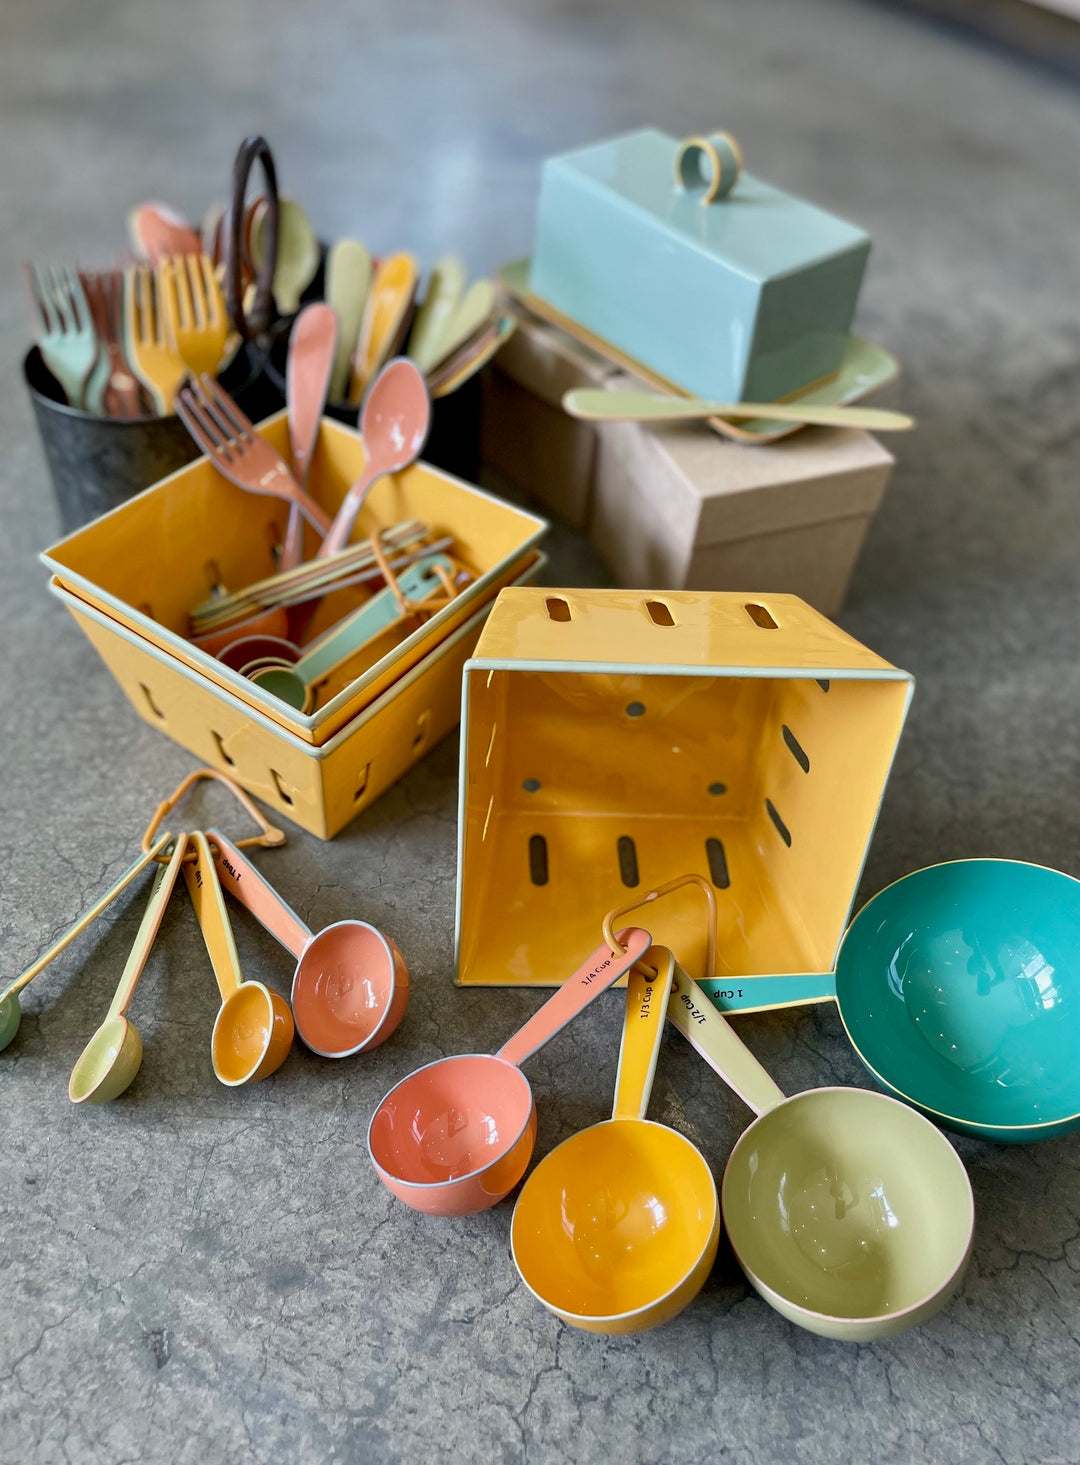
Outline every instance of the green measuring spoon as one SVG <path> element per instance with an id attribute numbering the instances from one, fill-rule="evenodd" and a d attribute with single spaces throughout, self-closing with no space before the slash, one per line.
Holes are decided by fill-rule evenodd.
<path id="1" fill-rule="evenodd" d="M 91 925 L 123 890 L 154 860 L 166 850 L 174 837 L 168 833 L 163 833 L 149 851 L 140 856 L 105 894 L 68 929 L 55 943 L 0 994 L 0 1052 L 14 1040 L 20 1026 L 21 1010 L 18 995 L 23 988 L 38 975 L 79 935 Z"/>
<path id="2" fill-rule="evenodd" d="M 138 1030 L 125 1015 L 148 959 L 187 849 L 187 835 L 181 834 L 171 849 L 167 864 L 160 866 L 154 878 L 149 899 L 133 945 L 105 1019 L 90 1039 L 71 1072 L 67 1094 L 73 1103 L 105 1103 L 117 1097 L 131 1085 L 141 1065 L 143 1044 Z"/>

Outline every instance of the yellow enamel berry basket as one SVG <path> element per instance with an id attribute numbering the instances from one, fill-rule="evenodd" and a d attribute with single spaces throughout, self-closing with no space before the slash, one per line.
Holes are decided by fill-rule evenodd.
<path id="1" fill-rule="evenodd" d="M 849 915 L 913 690 L 913 677 L 889 664 L 793 595 L 550 589 L 507 589 L 500 595 L 463 673 L 457 910 L 458 981 L 464 985 L 552 985 L 574 967 L 573 954 L 591 948 L 602 913 L 691 870 L 711 881 L 719 901 L 718 977 L 828 971 Z M 692 888 L 650 912 L 649 929 L 691 971 L 702 971 L 706 948 Z"/>

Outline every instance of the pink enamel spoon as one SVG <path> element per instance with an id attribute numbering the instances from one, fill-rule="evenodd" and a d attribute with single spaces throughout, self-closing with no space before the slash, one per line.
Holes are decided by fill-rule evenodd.
<path id="1" fill-rule="evenodd" d="M 291 331 L 286 369 L 286 389 L 289 431 L 294 474 L 301 488 L 306 488 L 311 459 L 316 445 L 334 362 L 338 330 L 336 313 L 330 305 L 316 301 L 305 307 L 297 317 Z M 303 554 L 303 517 L 294 503 L 290 509 L 279 569 L 290 570 L 302 561 Z"/>
<path id="2" fill-rule="evenodd" d="M 367 460 L 364 471 L 348 491 L 316 556 L 325 557 L 341 550 L 348 540 L 357 517 L 372 486 L 383 476 L 405 469 L 420 456 L 429 431 L 431 410 L 430 398 L 424 377 L 412 360 L 399 356 L 386 364 L 370 387 L 362 407 L 360 424 Z"/>

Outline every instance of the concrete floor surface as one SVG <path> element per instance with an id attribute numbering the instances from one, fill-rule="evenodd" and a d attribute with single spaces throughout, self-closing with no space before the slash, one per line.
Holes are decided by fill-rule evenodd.
<path id="1" fill-rule="evenodd" d="M 649 121 L 679 134 L 723 124 L 741 135 L 751 168 L 866 225 L 876 241 L 858 324 L 901 357 L 906 375 L 886 399 L 918 415 L 860 566 L 843 625 L 920 680 L 861 894 L 928 862 L 965 855 L 1016 856 L 1079 874 L 1080 700 L 1077 450 L 1080 412 L 1076 199 L 1080 98 L 1071 88 L 896 12 L 846 0 L 498 5 L 492 0 L 230 4 L 46 3 L 6 9 L 1 50 L 0 408 L 4 665 L 0 926 L 6 974 L 18 971 L 126 865 L 148 814 L 192 760 L 138 721 L 44 583 L 35 555 L 56 533 L 46 473 L 18 371 L 26 333 L 16 265 L 24 256 L 104 260 L 123 244 L 126 208 L 156 196 L 195 216 L 224 185 L 239 137 L 260 129 L 273 141 L 283 190 L 300 198 L 326 237 L 358 232 L 374 247 L 462 252 L 476 272 L 528 251 L 540 158 L 552 151 Z M 921 1331 L 868 1347 L 833 1344 L 790 1327 L 750 1292 L 725 1245 L 705 1291 L 674 1324 L 643 1338 L 600 1340 L 561 1328 L 517 1283 L 508 1252 L 509 1206 L 459 1222 L 425 1221 L 391 1200 L 368 1167 L 364 1133 L 373 1104 L 402 1073 L 444 1052 L 493 1049 L 538 1003 L 534 992 L 459 992 L 451 985 L 457 742 L 451 737 L 331 846 L 297 834 L 262 863 L 311 926 L 355 914 L 398 939 L 413 971 L 413 1002 L 400 1034 L 369 1059 L 333 1065 L 297 1049 L 275 1079 L 238 1093 L 213 1081 L 207 1042 L 218 999 L 189 905 L 175 901 L 137 1002 L 146 1060 L 130 1094 L 104 1111 L 74 1111 L 64 1092 L 69 1067 L 104 1012 L 142 904 L 128 900 L 28 993 L 23 1028 L 0 1068 L 0 1460 L 16 1465 L 247 1461 L 872 1462 L 876 1465 L 1059 1465 L 1080 1460 L 1080 1141 L 1075 1137 L 1020 1149 L 957 1141 L 975 1186 L 979 1229 L 963 1295 Z M 540 1116 L 538 1155 L 609 1109 L 621 1005 L 613 995 L 529 1065 Z M 832 1008 L 745 1020 L 749 1041 L 785 1090 L 865 1080 Z M 719 1171 L 748 1114 L 677 1039 L 666 1039 L 652 1112 L 686 1131 Z M 552 534 L 552 583 L 604 582 L 590 550 L 563 530 Z M 291 967 L 246 921 L 235 922 L 244 964 L 283 985 Z M 229 817 L 211 794 L 194 811 Z"/>

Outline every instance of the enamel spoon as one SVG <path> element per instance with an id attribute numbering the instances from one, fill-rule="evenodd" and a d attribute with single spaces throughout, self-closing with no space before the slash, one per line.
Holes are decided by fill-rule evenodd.
<path id="1" fill-rule="evenodd" d="M 197 832 L 190 837 L 196 852 L 196 862 L 184 865 L 184 874 L 222 998 L 212 1032 L 211 1053 L 215 1076 L 226 1086 L 235 1087 L 265 1078 L 277 1070 L 288 1055 L 294 1035 L 294 1022 L 288 1002 L 261 983 L 244 979 L 210 848 L 205 833 Z"/>
<path id="2" fill-rule="evenodd" d="M 414 256 L 400 252 L 381 260 L 374 274 L 352 360 L 352 378 L 349 400 L 357 403 L 374 376 L 399 347 L 415 297 L 418 278 L 418 268 Z"/>
<path id="3" fill-rule="evenodd" d="M 916 425 L 909 415 L 886 410 L 853 406 L 786 403 L 712 402 L 694 398 L 666 397 L 637 392 L 579 388 L 567 392 L 562 399 L 562 407 L 570 416 L 589 421 L 634 421 L 661 423 L 703 420 L 715 417 L 756 419 L 761 418 L 812 425 L 858 428 L 874 431 L 907 431 Z"/>
<path id="4" fill-rule="evenodd" d="M 360 423 L 367 459 L 363 472 L 346 494 L 316 556 L 323 559 L 343 548 L 351 533 L 356 519 L 372 486 L 385 475 L 401 471 L 419 457 L 427 438 L 430 426 L 431 406 L 428 390 L 423 376 L 414 362 L 404 356 L 387 363 L 373 383 L 364 401 Z"/>
<path id="5" fill-rule="evenodd" d="M 334 361 L 338 330 L 337 316 L 329 304 L 315 302 L 305 307 L 297 317 L 290 334 L 286 373 L 287 414 L 294 475 L 301 488 L 306 489 L 311 460 L 318 438 L 320 424 L 327 398 Z M 304 520 L 296 503 L 291 507 L 278 569 L 289 570 L 299 564 L 303 556 Z"/>
<path id="6" fill-rule="evenodd" d="M 417 311 L 409 336 L 407 354 L 426 375 L 445 354 L 441 344 L 452 318 L 464 295 L 466 275 L 462 261 L 455 256 L 446 256 L 436 261 L 433 266 L 424 301 Z"/>
<path id="7" fill-rule="evenodd" d="M 353 239 L 342 239 L 333 244 L 328 253 L 326 267 L 326 302 L 334 309 L 338 322 L 337 344 L 330 383 L 329 398 L 334 401 L 341 401 L 347 398 L 352 353 L 358 338 L 372 279 L 372 262 L 369 250 L 360 242 Z"/>

